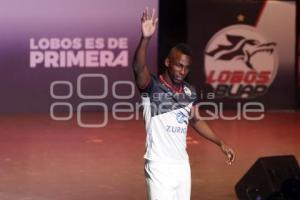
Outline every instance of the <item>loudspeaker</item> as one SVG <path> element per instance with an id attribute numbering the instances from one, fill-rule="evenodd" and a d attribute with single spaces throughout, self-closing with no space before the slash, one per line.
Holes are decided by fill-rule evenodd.
<path id="1" fill-rule="evenodd" d="M 286 155 L 282 156 L 263 157 L 259 158 L 253 165 L 239 181 L 236 185 L 235 188 L 236 193 L 239 200 L 277 200 L 300 200 L 300 171 L 298 163 L 296 159 L 293 155 Z"/>

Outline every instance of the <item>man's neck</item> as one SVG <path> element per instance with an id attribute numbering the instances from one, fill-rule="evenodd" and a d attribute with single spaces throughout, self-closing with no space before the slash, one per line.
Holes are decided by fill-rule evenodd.
<path id="1" fill-rule="evenodd" d="M 180 91 L 182 89 L 182 85 L 184 84 L 180 83 L 175 83 L 171 78 L 167 72 L 164 72 L 161 76 L 163 80 L 163 81 L 167 83 L 167 85 L 171 87 L 177 91 Z"/>

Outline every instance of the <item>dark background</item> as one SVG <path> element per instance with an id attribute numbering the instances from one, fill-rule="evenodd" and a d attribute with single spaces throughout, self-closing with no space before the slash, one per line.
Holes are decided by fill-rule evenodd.
<path id="1" fill-rule="evenodd" d="M 188 6 L 194 4 L 198 2 L 197 0 L 174 0 L 170 1 L 159 1 L 159 24 L 158 47 L 158 73 L 162 73 L 164 69 L 164 60 L 166 57 L 170 48 L 171 48 L 178 43 L 183 42 L 187 42 L 189 33 L 188 20 L 188 16 L 192 16 L 187 13 Z M 296 25 L 296 42 L 295 47 L 296 51 L 295 78 L 296 102 L 295 109 L 300 109 L 300 78 L 299 59 L 300 55 L 299 26 L 300 21 L 299 18 L 299 1 L 296 1 Z M 246 2 L 250 2 L 258 4 L 261 4 L 265 1 L 259 0 L 232 0 L 231 3 L 237 3 L 242 5 Z M 254 19 L 256 13 L 252 8 L 250 13 L 247 8 L 240 7 L 242 12 L 246 12 L 250 19 Z M 213 0 L 209 3 L 217 3 L 222 4 L 222 2 L 227 3 L 223 0 Z M 195 80 L 188 76 L 186 81 L 190 81 L 193 84 Z M 209 92 L 209 87 L 206 87 L 204 91 Z M 218 22 L 226 25 L 227 21 Z M 205 78 L 203 77 L 202 81 L 201 85 L 203 85 Z M 248 24 L 255 23 L 254 21 L 252 22 L 248 22 Z M 190 43 L 189 45 L 193 47 Z"/>

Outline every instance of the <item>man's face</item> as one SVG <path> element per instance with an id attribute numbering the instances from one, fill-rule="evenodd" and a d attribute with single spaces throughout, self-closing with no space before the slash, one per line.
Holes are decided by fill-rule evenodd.
<path id="1" fill-rule="evenodd" d="M 178 84 L 182 83 L 189 72 L 189 68 L 191 64 L 191 57 L 182 53 L 176 49 L 172 49 L 168 57 L 167 59 L 166 57 L 165 64 L 167 68 L 168 72 L 168 73 L 171 79 L 174 83 Z"/>

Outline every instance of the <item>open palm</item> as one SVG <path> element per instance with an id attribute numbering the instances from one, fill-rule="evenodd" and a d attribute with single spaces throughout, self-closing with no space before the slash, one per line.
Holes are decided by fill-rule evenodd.
<path id="1" fill-rule="evenodd" d="M 154 18 L 155 10 L 156 9 L 153 9 L 151 17 L 148 11 L 148 8 L 146 8 L 143 13 L 141 21 L 142 21 L 142 31 L 143 37 L 151 37 L 154 33 L 156 29 L 158 18 Z"/>

